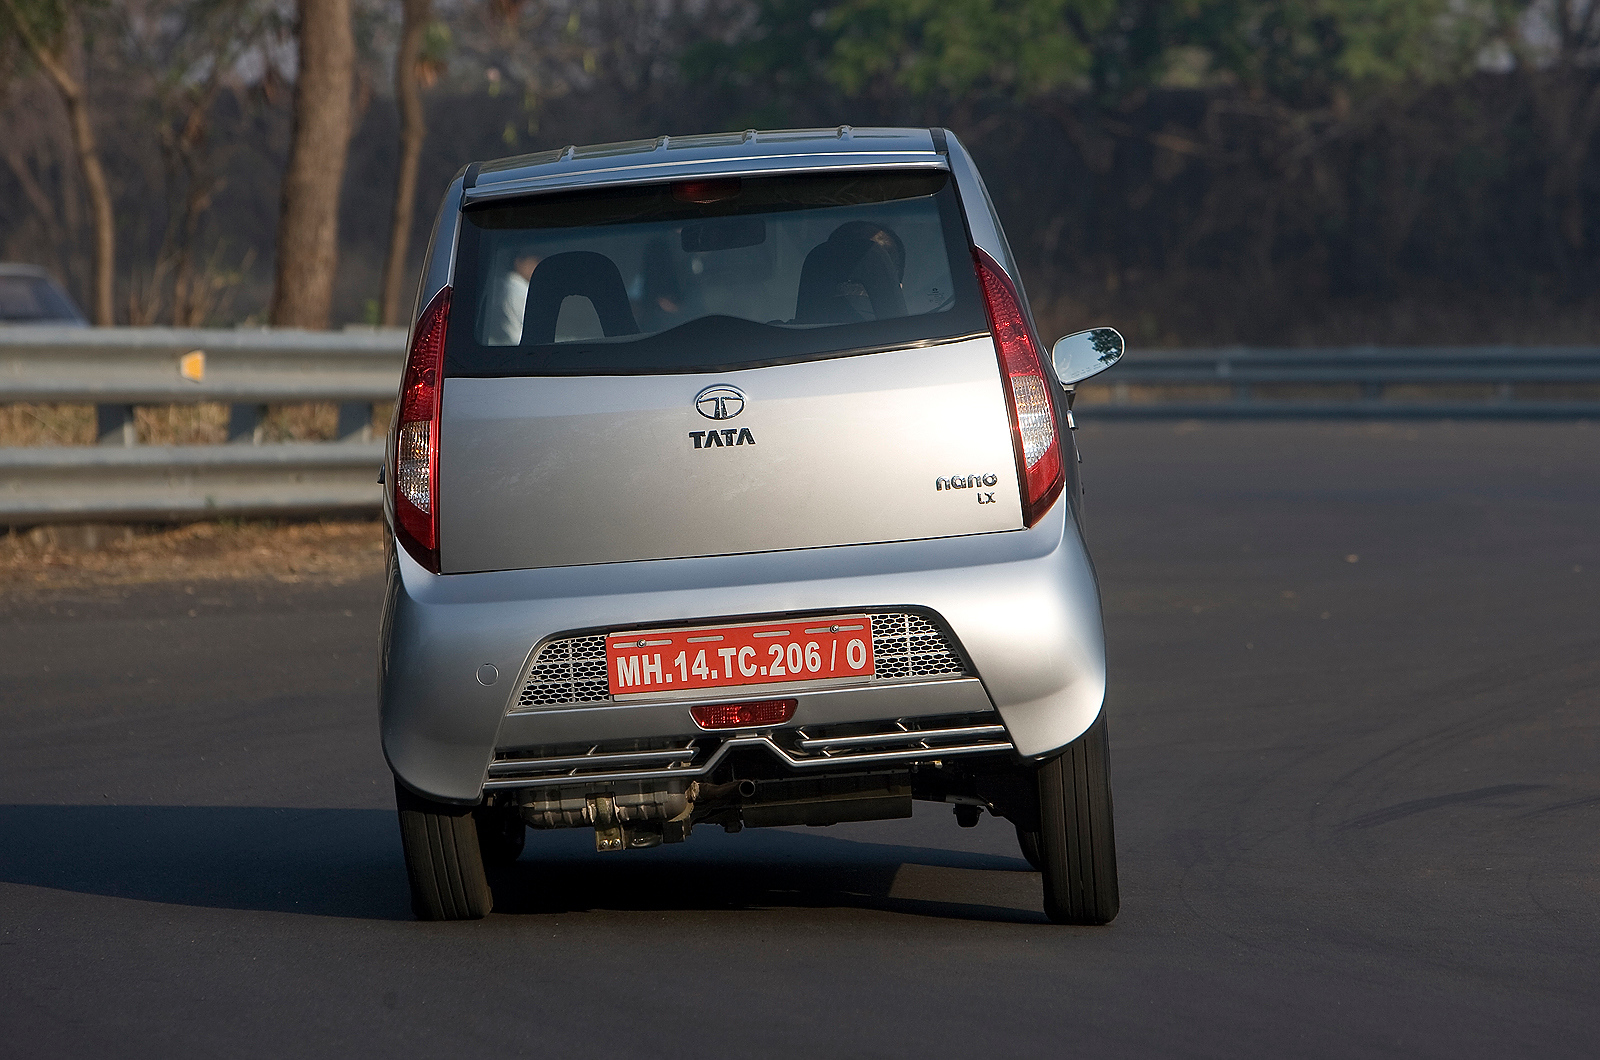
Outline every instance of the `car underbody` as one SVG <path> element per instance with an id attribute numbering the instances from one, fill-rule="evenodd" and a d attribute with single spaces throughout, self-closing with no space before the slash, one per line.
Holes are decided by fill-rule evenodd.
<path id="1" fill-rule="evenodd" d="M 768 735 L 748 734 L 723 739 L 704 774 L 694 779 L 611 780 L 532 787 L 495 787 L 488 792 L 483 806 L 490 813 L 514 815 L 532 829 L 595 828 L 597 850 L 613 851 L 644 848 L 686 840 L 696 825 L 713 825 L 734 833 L 745 827 L 820 825 L 910 817 L 914 800 L 952 804 L 961 823 L 974 825 L 983 809 L 1034 828 L 1017 758 L 1005 751 L 940 750 L 937 737 L 899 762 L 831 763 L 827 774 L 801 774 L 770 752 L 780 746 Z M 550 748 L 546 762 L 596 757 L 607 769 L 622 757 L 635 759 L 679 750 L 650 746 L 665 741 L 638 741 L 633 745 Z M 917 723 L 940 724 L 971 722 L 971 718 L 900 719 L 908 732 L 918 732 Z"/>

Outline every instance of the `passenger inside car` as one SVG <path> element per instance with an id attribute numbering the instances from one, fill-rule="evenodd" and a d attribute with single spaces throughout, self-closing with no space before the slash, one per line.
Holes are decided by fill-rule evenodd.
<path id="1" fill-rule="evenodd" d="M 517 253 L 502 280 L 502 291 L 496 311 L 496 324 L 492 338 L 498 344 L 517 345 L 522 337 L 525 310 L 531 278 L 541 259 L 531 246 L 524 246 Z"/>
<path id="2" fill-rule="evenodd" d="M 907 312 L 903 289 L 906 254 L 903 241 L 889 228 L 874 221 L 859 220 L 842 223 L 826 240 L 809 253 L 802 268 L 794 322 L 801 324 L 826 324 L 849 323 L 905 316 Z"/>
<path id="3" fill-rule="evenodd" d="M 684 315 L 684 293 L 672 258 L 671 245 L 667 239 L 658 237 L 647 242 L 642 253 L 641 267 L 629 292 L 645 330 L 653 333 L 665 330 L 682 322 Z"/>

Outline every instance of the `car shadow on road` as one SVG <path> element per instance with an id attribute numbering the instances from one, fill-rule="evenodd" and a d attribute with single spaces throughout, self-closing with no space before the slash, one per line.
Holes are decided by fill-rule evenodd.
<path id="1" fill-rule="evenodd" d="M 592 832 L 582 829 L 530 834 L 520 861 L 493 874 L 497 913 L 530 914 L 603 910 L 630 911 L 862 908 L 920 916 L 980 921 L 1044 922 L 1037 878 L 1023 858 L 947 849 L 868 842 L 806 829 L 748 829 L 735 837 L 704 825 L 684 844 L 616 854 L 594 852 Z"/>
<path id="2" fill-rule="evenodd" d="M 0 805 L 0 881 L 69 891 L 181 905 L 377 919 L 407 919 L 411 915 L 392 810 L 197 806 Z"/>
<path id="3" fill-rule="evenodd" d="M 405 920 L 411 917 L 394 815 L 388 810 L 0 804 L 0 882 L 168 904 L 352 918 Z M 702 828 L 686 844 L 618 854 L 597 854 L 589 830 L 531 833 L 521 861 L 494 873 L 497 914 L 544 914 L 588 910 L 718 910 L 851 907 L 955 919 L 1038 922 L 1037 885 L 1023 859 L 924 847 L 865 842 L 806 832 L 752 829 L 737 837 Z"/>

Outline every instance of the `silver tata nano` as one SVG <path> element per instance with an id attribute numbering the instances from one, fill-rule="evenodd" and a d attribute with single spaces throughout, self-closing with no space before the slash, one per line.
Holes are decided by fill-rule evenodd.
<path id="1" fill-rule="evenodd" d="M 1105 924 L 1119 909 L 1103 699 L 1106 671 L 1097 583 L 1079 528 L 1070 386 L 1115 362 L 1123 340 L 1110 328 L 1067 337 L 1045 354 L 987 191 L 963 146 L 945 129 L 843 129 L 731 133 L 571 148 L 467 166 L 448 187 L 428 253 L 385 465 L 389 554 L 380 653 L 382 743 L 393 774 L 414 911 L 424 919 L 480 918 L 491 909 L 494 868 L 520 856 L 527 829 L 592 828 L 598 850 L 619 852 L 686 840 L 694 828 L 804 825 L 909 817 L 915 800 L 949 803 L 963 827 L 986 811 L 1014 823 L 1024 856 L 1041 872 L 1047 915 L 1060 923 Z"/>

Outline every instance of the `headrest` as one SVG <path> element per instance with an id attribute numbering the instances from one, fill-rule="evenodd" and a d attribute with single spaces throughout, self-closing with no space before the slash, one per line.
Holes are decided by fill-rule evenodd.
<path id="1" fill-rule="evenodd" d="M 860 225 L 845 225 L 809 253 L 803 265 L 797 298 L 795 322 L 803 324 L 847 323 L 904 316 L 906 307 L 900 284 L 900 271 L 889 250 L 881 241 L 859 234 Z M 856 308 L 864 294 L 872 314 L 866 315 Z"/>
<path id="2" fill-rule="evenodd" d="M 618 267 L 605 255 L 590 251 L 575 251 L 553 255 L 540 261 L 530 278 L 525 307 L 521 346 L 550 344 L 555 341 L 556 324 L 564 298 L 574 296 L 589 298 L 607 337 L 637 334 L 638 329 Z"/>

